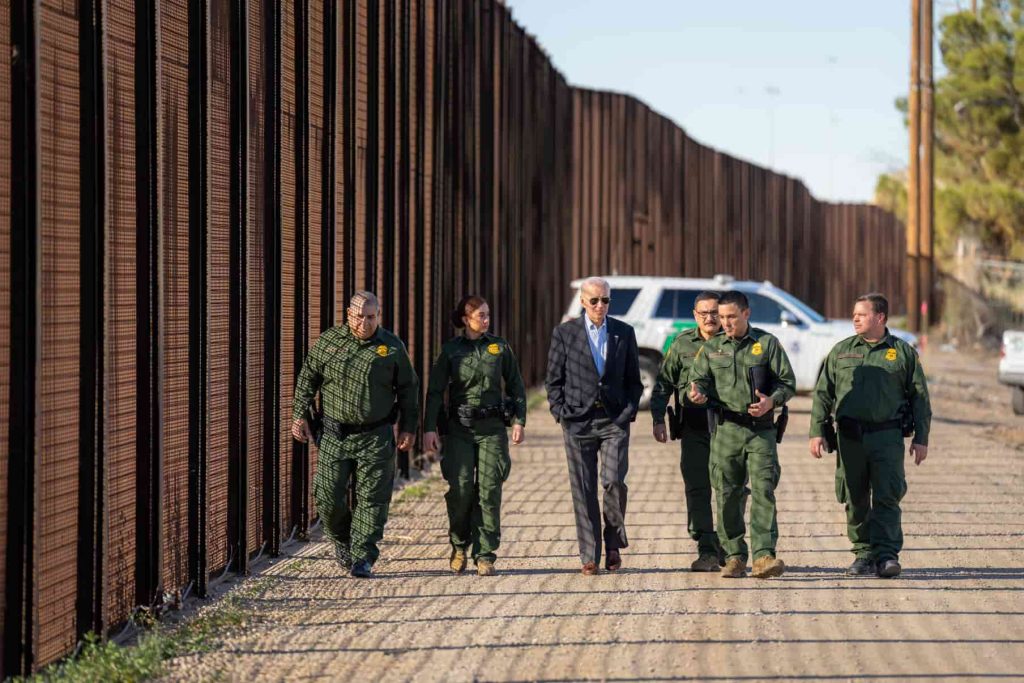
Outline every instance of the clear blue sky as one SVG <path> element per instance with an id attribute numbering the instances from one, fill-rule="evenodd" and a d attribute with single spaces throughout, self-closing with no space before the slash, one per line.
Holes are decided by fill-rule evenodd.
<path id="1" fill-rule="evenodd" d="M 907 93 L 909 80 L 910 0 L 776 0 L 673 0 L 506 0 L 518 22 L 537 39 L 572 85 L 628 92 L 675 121 L 700 142 L 803 180 L 817 198 L 837 201 L 871 201 L 878 174 L 906 166 L 908 138 L 894 99 Z M 957 9 L 957 0 L 935 1 L 936 29 L 941 15 Z M 936 75 L 941 72 L 941 56 L 935 49 Z"/>

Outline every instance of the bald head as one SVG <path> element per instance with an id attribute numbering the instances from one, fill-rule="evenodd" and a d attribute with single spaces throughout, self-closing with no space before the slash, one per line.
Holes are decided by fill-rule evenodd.
<path id="1" fill-rule="evenodd" d="M 360 308 L 364 306 L 372 306 L 379 309 L 379 301 L 375 294 L 367 290 L 359 290 L 350 298 L 350 308 Z"/>

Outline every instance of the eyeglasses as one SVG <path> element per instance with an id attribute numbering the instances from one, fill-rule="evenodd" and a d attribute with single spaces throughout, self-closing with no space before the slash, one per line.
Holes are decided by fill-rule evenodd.
<path id="1" fill-rule="evenodd" d="M 695 315 L 702 319 L 718 319 L 719 315 L 718 311 L 703 311 L 695 310 Z"/>
<path id="2" fill-rule="evenodd" d="M 607 306 L 610 302 L 610 297 L 593 297 L 587 300 L 591 306 L 596 306 L 599 302 Z"/>

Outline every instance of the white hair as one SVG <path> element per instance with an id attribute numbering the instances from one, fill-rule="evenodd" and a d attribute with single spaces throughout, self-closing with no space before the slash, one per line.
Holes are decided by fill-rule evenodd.
<path id="1" fill-rule="evenodd" d="M 582 283 L 580 293 L 587 289 L 593 290 L 598 288 L 602 290 L 610 293 L 611 289 L 610 285 L 605 279 L 595 276 L 586 278 Z"/>

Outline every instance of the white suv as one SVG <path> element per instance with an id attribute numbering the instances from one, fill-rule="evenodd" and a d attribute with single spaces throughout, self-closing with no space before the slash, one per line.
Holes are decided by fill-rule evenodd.
<path id="1" fill-rule="evenodd" d="M 1008 330 L 1003 332 L 1002 346 L 998 374 L 998 378 L 1000 382 L 1012 387 L 1012 404 L 1014 415 L 1024 415 L 1024 331 L 1014 330 Z"/>
<path id="2" fill-rule="evenodd" d="M 854 334 L 852 322 L 848 320 L 829 320 L 790 293 L 776 287 L 769 282 L 737 281 L 726 275 L 717 275 L 712 279 L 680 278 L 641 276 L 609 276 L 605 278 L 612 288 L 609 315 L 627 322 L 635 328 L 640 354 L 640 370 L 644 388 L 641 407 L 647 408 L 661 360 L 675 336 L 683 330 L 695 327 L 692 313 L 695 297 L 702 291 L 739 290 L 748 297 L 751 310 L 750 324 L 771 333 L 781 341 L 793 365 L 798 392 L 813 389 L 825 357 L 835 343 Z M 582 280 L 572 281 L 573 295 L 563 321 L 578 317 L 584 313 L 578 297 Z M 890 328 L 892 333 L 917 347 L 917 338 L 909 332 Z"/>

